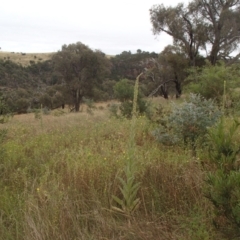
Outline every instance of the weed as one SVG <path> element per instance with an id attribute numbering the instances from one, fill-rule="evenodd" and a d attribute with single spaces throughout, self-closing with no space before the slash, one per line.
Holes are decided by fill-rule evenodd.
<path id="1" fill-rule="evenodd" d="M 133 212 L 136 210 L 140 203 L 140 199 L 138 198 L 137 197 L 137 193 L 140 187 L 140 182 L 135 182 L 135 177 L 138 170 L 136 162 L 135 153 L 136 155 L 135 148 L 135 139 L 136 129 L 137 107 L 138 92 L 139 84 L 139 78 L 140 78 L 142 74 L 141 74 L 137 77 L 134 89 L 134 96 L 133 101 L 132 116 L 130 134 L 129 141 L 128 158 L 127 158 L 125 170 L 124 169 L 125 178 L 121 178 L 121 177 L 118 178 L 121 184 L 120 189 L 122 196 L 122 198 L 113 195 L 113 199 L 119 204 L 121 208 L 113 207 L 111 208 L 120 212 L 121 212 L 127 216 L 128 218 L 132 216 Z"/>

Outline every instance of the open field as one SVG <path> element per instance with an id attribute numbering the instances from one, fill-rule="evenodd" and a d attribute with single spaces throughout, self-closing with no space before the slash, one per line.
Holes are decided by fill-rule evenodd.
<path id="1" fill-rule="evenodd" d="M 0 51 L 0 59 L 9 60 L 10 60 L 18 64 L 21 64 L 22 66 L 26 66 L 30 65 L 30 61 L 34 61 L 36 62 L 41 61 L 45 61 L 51 59 L 51 58 L 54 53 L 28 53 L 10 52 L 6 52 Z"/>
<path id="2" fill-rule="evenodd" d="M 6 137 L 1 144 L 0 156 L 1 160 L 0 167 L 0 239 L 28 240 L 63 239 L 135 239 L 157 239 L 161 240 L 174 239 L 184 240 L 223 239 L 214 230 L 211 223 L 212 208 L 202 193 L 204 174 L 201 168 L 201 164 L 192 156 L 190 150 L 174 146 L 163 146 L 154 139 L 151 132 L 156 126 L 143 116 L 137 118 L 133 129 L 131 120 L 110 118 L 107 104 L 99 103 L 92 114 L 87 113 L 85 106 L 81 113 L 71 113 L 43 115 L 40 119 L 36 119 L 34 113 L 15 116 L 7 123 L 0 126 L 1 134 L 7 129 Z M 116 211 L 116 207 L 120 207 L 118 203 L 113 200 L 113 195 L 122 198 L 119 177 L 125 179 L 124 169 L 129 161 L 129 156 L 136 164 L 137 168 L 135 180 L 141 185 L 136 197 L 140 199 L 139 206 L 131 213 Z M 206 156 L 203 151 L 200 155 L 203 160 Z M 131 145 L 132 134 L 134 134 L 134 144 Z"/>

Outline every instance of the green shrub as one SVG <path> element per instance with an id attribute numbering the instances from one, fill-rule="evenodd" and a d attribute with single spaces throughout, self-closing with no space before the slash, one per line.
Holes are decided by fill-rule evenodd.
<path id="1" fill-rule="evenodd" d="M 131 118 L 132 116 L 133 102 L 134 88 L 127 79 L 123 79 L 117 83 L 116 84 L 114 88 L 115 97 L 121 102 L 121 104 L 119 108 L 120 110 L 122 115 L 127 118 Z M 146 100 L 143 99 L 143 96 L 140 91 L 139 93 L 136 100 L 137 104 L 137 112 L 141 114 L 145 113 L 147 110 L 149 106 L 149 105 Z"/>
<path id="2" fill-rule="evenodd" d="M 132 110 L 133 104 L 131 101 L 125 101 L 123 102 L 122 102 L 119 109 L 120 109 L 122 115 L 127 118 L 131 118 L 132 114 Z"/>
<path id="3" fill-rule="evenodd" d="M 28 108 L 30 104 L 29 103 L 29 99 L 25 98 L 20 98 L 16 100 L 16 109 L 18 113 L 26 113 Z"/>
<path id="4" fill-rule="evenodd" d="M 125 79 L 123 79 L 121 80 L 115 84 L 114 89 L 114 96 L 121 102 L 129 101 L 130 99 L 132 102 L 133 97 L 134 87 L 130 84 L 129 80 Z"/>
<path id="5" fill-rule="evenodd" d="M 240 166 L 238 162 L 238 154 L 240 150 L 239 144 L 233 139 L 236 133 L 240 123 L 235 120 L 230 127 L 226 127 L 226 125 L 222 119 L 218 125 L 209 131 L 209 146 L 210 170 L 208 168 L 208 173 L 206 179 L 205 195 L 213 205 L 215 210 L 214 225 L 230 239 L 237 239 L 240 235 Z"/>
<path id="6" fill-rule="evenodd" d="M 190 70 L 190 74 L 188 77 L 188 81 L 190 81 L 188 88 L 191 92 L 202 95 L 205 99 L 215 99 L 218 103 L 222 103 L 223 99 L 224 91 L 228 98 L 231 98 L 231 93 L 233 88 L 237 87 L 240 83 L 239 78 L 239 71 L 235 70 L 234 66 L 226 67 L 223 62 L 215 65 L 208 64 L 204 67 L 200 69 L 195 68 Z M 224 82 L 226 82 L 225 90 L 224 87 Z"/>
<path id="7" fill-rule="evenodd" d="M 230 109 L 232 114 L 239 116 L 240 116 L 240 90 L 238 87 L 237 89 L 233 89 L 231 92 L 231 101 L 230 99 L 229 103 L 230 106 L 228 106 L 232 108 Z"/>
<path id="8" fill-rule="evenodd" d="M 172 103 L 172 109 L 170 114 L 164 119 L 160 125 L 160 127 L 153 132 L 155 136 L 160 142 L 165 143 L 175 144 L 181 142 L 183 142 L 185 145 L 190 144 L 191 147 L 195 152 L 197 140 L 203 140 L 208 128 L 215 124 L 221 115 L 221 113 L 215 104 L 213 100 L 205 100 L 202 96 L 194 94 L 190 94 L 190 97 L 181 104 Z"/>

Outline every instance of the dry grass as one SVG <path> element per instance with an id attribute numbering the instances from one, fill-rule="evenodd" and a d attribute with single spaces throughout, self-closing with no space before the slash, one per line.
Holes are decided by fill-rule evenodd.
<path id="1" fill-rule="evenodd" d="M 51 59 L 54 53 L 32 53 L 14 52 L 8 52 L 0 51 L 0 59 L 6 60 L 10 60 L 14 62 L 23 66 L 28 66 L 30 65 L 30 61 L 34 61 L 35 63 L 40 62 L 46 61 Z M 115 56 L 109 55 L 107 55 L 105 56 L 109 59 L 114 57 Z"/>
<path id="2" fill-rule="evenodd" d="M 3 145 L 5 152 L 2 156 L 0 189 L 1 193 L 0 200 L 0 239 L 28 240 L 67 239 L 116 239 L 137 240 L 154 239 L 165 240 L 220 239 L 212 229 L 210 221 L 211 209 L 202 194 L 203 174 L 201 167 L 192 157 L 188 150 L 177 147 L 165 147 L 156 142 L 151 135 L 152 126 L 145 117 L 139 117 L 136 121 L 136 146 L 134 158 L 139 167 L 135 180 L 141 182 L 141 187 L 138 193 L 141 203 L 139 207 L 130 218 L 112 211 L 111 207 L 114 203 L 111 195 L 121 197 L 119 186 L 118 175 L 124 178 L 123 169 L 126 163 L 130 130 L 131 125 L 129 120 L 123 119 L 110 119 L 108 114 L 107 103 L 98 103 L 92 115 L 87 113 L 85 105 L 81 113 L 66 113 L 60 116 L 48 115 L 42 115 L 42 119 L 36 119 L 33 113 L 14 116 L 12 120 L 0 127 L 8 129 L 7 137 Z"/>
<path id="3" fill-rule="evenodd" d="M 28 53 L 10 52 L 6 52 L 0 51 L 0 59 L 6 60 L 10 60 L 18 64 L 21 64 L 22 66 L 26 66 L 30 65 L 30 61 L 41 62 L 48 60 L 50 60 L 52 56 L 55 53 Z"/>

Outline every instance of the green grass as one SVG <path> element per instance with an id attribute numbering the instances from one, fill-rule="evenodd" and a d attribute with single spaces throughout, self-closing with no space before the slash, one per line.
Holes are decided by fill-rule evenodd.
<path id="1" fill-rule="evenodd" d="M 74 114 L 66 114 L 61 116 L 43 115 L 41 121 L 34 118 L 34 114 L 16 116 L 9 122 L 0 126 L 0 129 L 8 129 L 6 137 L 1 145 L 2 150 L 0 157 L 0 239 L 29 240 L 40 239 L 200 239 L 220 239 L 211 224 L 212 209 L 204 197 L 202 192 L 203 178 L 204 174 L 200 163 L 193 159 L 189 150 L 178 147 L 164 146 L 155 141 L 150 132 L 154 127 L 146 117 L 137 117 L 134 128 L 135 133 L 134 142 L 135 153 L 134 158 L 138 167 L 135 175 L 136 181 L 141 183 L 137 196 L 141 202 L 137 210 L 133 213 L 131 222 L 124 216 L 112 210 L 111 206 L 116 205 L 111 196 L 123 197 L 119 188 L 118 177 L 124 178 L 124 169 L 128 156 L 131 125 L 131 120 L 108 118 L 107 108 L 103 110 L 94 110 L 94 114 L 90 115 L 85 112 Z M 202 153 L 202 158 L 207 157 Z"/>

